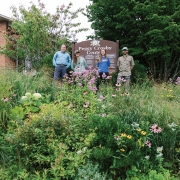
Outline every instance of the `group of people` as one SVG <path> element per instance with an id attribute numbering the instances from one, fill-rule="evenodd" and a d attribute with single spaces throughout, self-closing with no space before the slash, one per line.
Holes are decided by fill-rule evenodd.
<path id="1" fill-rule="evenodd" d="M 71 69 L 76 72 L 80 72 L 87 69 L 87 63 L 84 57 L 80 56 L 80 51 L 78 50 L 77 49 L 74 53 L 74 58 L 72 61 L 70 56 L 66 51 L 66 45 L 63 44 L 60 51 L 58 51 L 54 54 L 53 61 L 53 66 L 55 66 L 54 77 L 55 81 L 56 80 L 60 78 L 63 79 L 63 78 L 66 73 L 68 68 L 71 66 Z M 127 92 L 129 89 L 129 85 L 131 73 L 131 71 L 135 65 L 133 57 L 128 54 L 128 50 L 127 46 L 122 48 L 122 53 L 123 55 L 119 57 L 117 62 L 117 66 L 119 69 L 119 71 L 117 79 L 117 86 L 121 85 L 123 81 L 124 82 L 126 83 L 126 88 Z M 102 49 L 100 52 L 99 59 L 98 57 L 96 66 L 97 65 L 99 72 L 99 80 L 97 86 L 99 86 L 100 82 L 103 78 L 104 73 L 107 77 L 109 75 L 110 61 L 106 54 L 106 50 Z"/>

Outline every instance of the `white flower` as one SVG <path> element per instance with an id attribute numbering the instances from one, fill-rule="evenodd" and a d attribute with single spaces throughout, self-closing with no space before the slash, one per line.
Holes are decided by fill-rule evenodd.
<path id="1" fill-rule="evenodd" d="M 79 154 L 82 154 L 82 150 L 78 150 L 77 153 L 77 154 L 81 155 Z"/>
<path id="2" fill-rule="evenodd" d="M 139 128 L 139 124 L 135 122 L 134 122 L 130 125 L 134 128 Z"/>
<path id="3" fill-rule="evenodd" d="M 35 99 L 38 99 L 42 97 L 43 96 L 39 93 L 34 93 L 33 95 Z"/>
<path id="4" fill-rule="evenodd" d="M 148 155 L 144 157 L 146 158 L 145 159 L 149 160 L 150 158 L 150 156 Z"/>
<path id="5" fill-rule="evenodd" d="M 22 95 L 21 100 L 29 98 L 27 96 L 23 96 Z"/>
<path id="6" fill-rule="evenodd" d="M 32 94 L 28 92 L 24 95 L 26 96 L 30 96 Z"/>
<path id="7" fill-rule="evenodd" d="M 157 147 L 157 153 L 162 153 L 163 147 L 162 145 L 161 147 Z"/>
<path id="8" fill-rule="evenodd" d="M 102 107 L 104 109 L 107 107 L 103 104 Z"/>
<path id="9" fill-rule="evenodd" d="M 160 157 L 164 156 L 162 155 L 164 154 L 160 153 L 156 155 L 157 158 Z"/>
<path id="10" fill-rule="evenodd" d="M 84 153 L 87 149 L 87 147 L 84 147 L 83 149 Z"/>
<path id="11" fill-rule="evenodd" d="M 172 129 L 170 130 L 175 131 L 175 127 L 177 126 L 173 121 L 170 125 L 169 123 L 168 126 Z"/>

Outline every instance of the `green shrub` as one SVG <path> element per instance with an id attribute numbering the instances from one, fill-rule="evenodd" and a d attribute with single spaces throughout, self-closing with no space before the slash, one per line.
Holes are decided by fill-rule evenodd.
<path id="1" fill-rule="evenodd" d="M 78 172 L 75 178 L 75 180 L 81 180 L 79 179 L 87 180 L 91 179 L 96 180 L 106 180 L 106 175 L 102 175 L 99 171 L 99 167 L 98 164 L 95 164 L 95 165 L 91 162 L 89 162 L 87 163 L 81 167 L 78 168 Z"/>

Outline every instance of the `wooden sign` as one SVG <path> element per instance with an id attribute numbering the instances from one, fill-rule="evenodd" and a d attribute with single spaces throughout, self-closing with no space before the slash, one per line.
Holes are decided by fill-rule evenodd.
<path id="1" fill-rule="evenodd" d="M 73 41 L 72 48 L 72 60 L 74 57 L 74 52 L 75 50 L 79 50 L 80 51 L 80 55 L 84 57 L 86 59 L 88 68 L 91 69 L 97 68 L 96 67 L 97 60 L 100 54 L 100 51 L 105 48 L 107 57 L 108 58 L 110 59 L 110 65 L 109 72 L 115 72 L 117 68 L 117 60 L 119 56 L 119 41 L 115 42 L 106 40 L 86 40 L 88 41 L 83 41 L 78 43 L 74 43 Z"/>

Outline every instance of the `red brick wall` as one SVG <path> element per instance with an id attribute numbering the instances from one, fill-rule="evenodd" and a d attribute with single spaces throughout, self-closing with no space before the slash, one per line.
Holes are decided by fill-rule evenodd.
<path id="1" fill-rule="evenodd" d="M 15 66 L 15 62 L 13 61 L 9 58 L 3 55 L 0 55 L 0 68 L 14 68 Z M 6 34 L 7 26 L 7 21 L 0 21 L 0 46 L 5 46 L 6 42 L 5 38 L 4 37 L 5 32 Z"/>

